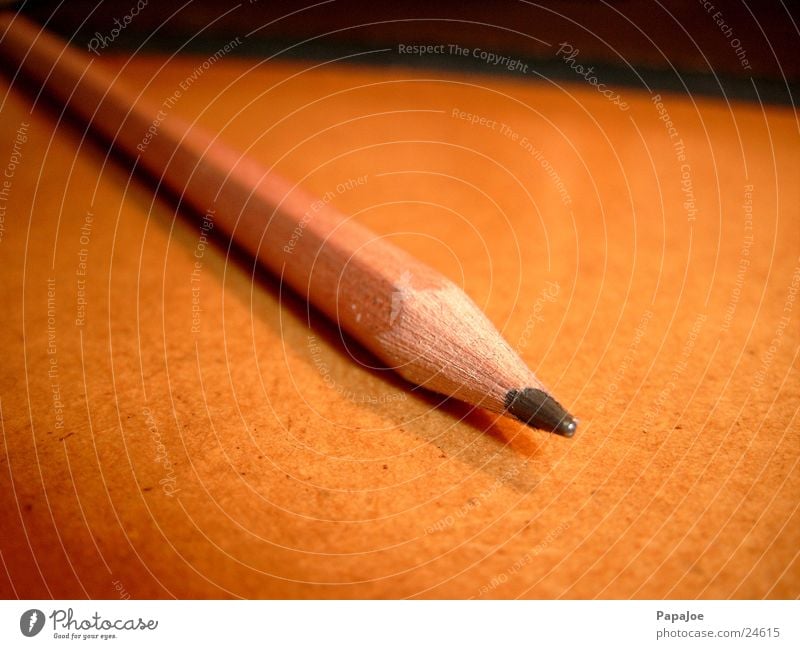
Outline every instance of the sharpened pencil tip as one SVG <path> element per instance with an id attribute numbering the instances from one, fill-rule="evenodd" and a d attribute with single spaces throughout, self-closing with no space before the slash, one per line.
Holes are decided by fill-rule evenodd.
<path id="1" fill-rule="evenodd" d="M 565 437 L 573 437 L 577 427 L 577 421 L 554 399 L 544 391 L 533 388 L 525 388 L 521 390 L 508 390 L 505 401 L 508 412 L 521 421 L 532 427 L 556 433 Z"/>

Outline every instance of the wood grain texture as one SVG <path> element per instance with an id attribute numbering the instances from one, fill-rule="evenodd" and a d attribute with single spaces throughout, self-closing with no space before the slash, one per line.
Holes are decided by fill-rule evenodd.
<path id="1" fill-rule="evenodd" d="M 491 415 L 407 390 L 304 305 L 164 199 L 53 110 L 3 79 L 1 168 L 16 160 L 5 197 L 1 240 L 4 366 L 0 381 L 3 443 L 0 450 L 1 543 L 0 593 L 6 597 L 117 597 L 120 587 L 134 597 L 798 597 L 800 581 L 798 317 L 796 294 L 800 249 L 797 116 L 783 109 L 663 97 L 685 147 L 697 213 L 692 217 L 675 148 L 650 95 L 625 91 L 630 111 L 620 111 L 591 88 L 390 69 L 272 63 L 226 57 L 188 86 L 167 114 L 198 124 L 319 196 L 446 275 L 469 294 L 543 380 L 576 408 L 582 431 L 568 443 Z M 101 58 L 157 105 L 172 95 L 205 61 L 201 57 Z M 470 123 L 463 112 L 497 122 L 495 127 Z"/>

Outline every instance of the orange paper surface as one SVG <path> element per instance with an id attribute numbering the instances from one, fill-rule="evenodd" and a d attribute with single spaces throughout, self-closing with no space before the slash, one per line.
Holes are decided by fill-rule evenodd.
<path id="1" fill-rule="evenodd" d="M 620 90 L 629 110 L 622 110 L 591 87 L 416 70 L 225 59 L 203 69 L 203 57 L 138 56 L 100 59 L 157 104 L 174 97 L 163 119 L 179 114 L 218 133 L 221 139 L 297 182 L 449 276 L 467 291 L 581 424 L 570 441 L 416 390 L 384 370 L 286 288 L 203 230 L 202 223 L 142 178 L 52 107 L 3 78 L 1 166 L 7 171 L 2 228 L 2 445 L 0 449 L 0 595 L 29 598 L 296 597 L 751 598 L 800 596 L 797 354 L 800 343 L 800 152 L 796 117 L 789 109 L 702 99 Z"/>

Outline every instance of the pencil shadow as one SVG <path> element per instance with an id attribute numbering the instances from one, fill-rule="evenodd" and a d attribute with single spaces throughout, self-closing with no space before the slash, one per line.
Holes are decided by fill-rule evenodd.
<path id="1" fill-rule="evenodd" d="M 380 408 L 382 417 L 389 418 L 394 428 L 434 446 L 448 459 L 458 459 L 521 492 L 528 493 L 539 483 L 539 476 L 532 475 L 527 463 L 540 452 L 545 435 L 494 413 L 435 393 L 410 383 L 388 368 L 373 354 L 321 312 L 254 260 L 252 256 L 226 237 L 215 234 L 212 241 L 228 254 L 225 261 L 229 273 L 232 265 L 247 278 L 247 282 L 226 282 L 226 291 L 231 290 L 245 305 L 251 302 L 249 278 L 275 300 L 282 312 L 282 318 L 289 317 L 298 324 L 306 327 L 333 352 L 373 376 L 394 390 L 404 393 L 425 407 L 447 415 L 448 423 L 441 427 L 417 426 L 396 414 L 397 410 L 379 404 L 361 403 L 364 408 Z M 258 316 L 279 334 L 275 321 Z M 464 434 L 466 425 L 474 434 Z M 313 364 L 310 358 L 305 362 Z"/>
<path id="2" fill-rule="evenodd" d="M 447 415 L 448 423 L 441 427 L 417 426 L 397 414 L 397 410 L 380 404 L 364 403 L 361 407 L 381 409 L 382 418 L 389 418 L 395 428 L 435 446 L 449 459 L 455 458 L 491 475 L 495 479 L 521 492 L 528 493 L 539 483 L 539 477 L 531 474 L 528 462 L 539 453 L 546 435 L 500 415 L 430 391 L 410 383 L 388 368 L 374 355 L 324 314 L 259 264 L 235 243 L 224 237 L 217 236 L 214 241 L 224 249 L 231 248 L 225 263 L 232 264 L 271 296 L 285 315 L 306 327 L 333 352 L 381 381 L 397 392 L 402 392 L 427 408 Z M 231 286 L 245 304 L 250 304 L 249 283 L 230 282 L 226 287 Z M 275 321 L 262 318 L 269 326 L 278 331 Z M 465 426 L 474 431 L 473 435 L 465 434 Z"/>
<path id="3" fill-rule="evenodd" d="M 428 407 L 447 415 L 449 423 L 437 431 L 428 426 L 418 426 L 397 416 L 390 408 L 384 408 L 380 414 L 390 419 L 396 428 L 440 449 L 444 457 L 465 462 L 520 492 L 528 493 L 539 483 L 539 477 L 531 474 L 528 464 L 531 458 L 537 455 L 546 439 L 545 434 L 534 431 L 506 418 L 415 386 L 387 368 L 378 359 L 303 298 L 299 296 L 258 263 L 234 241 L 213 229 L 207 236 L 225 256 L 221 268 L 209 263 L 205 267 L 222 281 L 225 268 L 234 267 L 272 296 L 281 309 L 294 319 L 308 327 L 338 355 L 358 361 L 362 369 Z M 159 179 L 142 168 L 137 168 L 137 176 L 149 190 L 147 194 L 129 190 L 126 199 L 140 203 L 153 222 L 164 228 L 176 242 L 194 249 L 197 235 L 192 226 L 199 223 L 202 215 L 181 200 L 179 195 L 159 183 Z M 134 158 L 112 147 L 108 139 L 92 131 L 92 137 L 83 140 L 81 146 L 102 158 L 107 155 L 128 171 L 134 167 Z M 60 121 L 59 126 L 72 131 L 79 140 L 86 131 L 85 125 L 44 93 L 37 101 Z M 243 303 L 249 304 L 251 297 L 246 289 L 251 283 L 246 282 L 226 282 L 226 291 L 231 289 Z M 151 208 L 160 202 L 168 208 L 166 212 L 182 215 L 182 225 L 173 228 L 171 220 L 163 216 L 164 211 Z M 37 95 L 39 89 L 25 81 L 16 80 L 17 84 L 31 96 Z M 275 323 L 260 315 L 261 320 L 277 331 Z M 475 432 L 471 436 L 465 434 L 465 426 Z M 377 404 L 364 404 L 364 407 L 382 407 Z M 152 192 L 157 189 L 157 194 L 151 205 Z"/>

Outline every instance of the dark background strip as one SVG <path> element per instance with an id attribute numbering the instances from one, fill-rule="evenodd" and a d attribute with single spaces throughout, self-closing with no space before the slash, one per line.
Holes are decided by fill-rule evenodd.
<path id="1" fill-rule="evenodd" d="M 327 60 L 372 50 L 382 51 L 349 59 L 359 64 L 398 65 L 483 74 L 502 74 L 565 82 L 584 82 L 579 75 L 591 76 L 611 87 L 627 87 L 795 106 L 800 88 L 800 38 L 797 3 L 690 0 L 663 2 L 616 1 L 506 2 L 471 1 L 369 3 L 341 0 L 325 2 L 247 1 L 226 3 L 203 0 L 169 3 L 152 0 L 107 0 L 99 2 L 20 2 L 21 10 L 83 48 L 94 46 L 96 54 L 131 51 L 143 45 L 145 51 L 212 53 L 238 36 L 242 39 L 232 55 Z M 434 51 L 421 55 L 407 52 L 410 45 L 434 46 Z"/>

